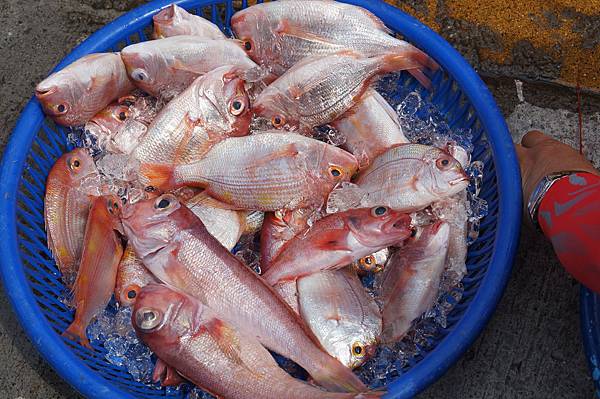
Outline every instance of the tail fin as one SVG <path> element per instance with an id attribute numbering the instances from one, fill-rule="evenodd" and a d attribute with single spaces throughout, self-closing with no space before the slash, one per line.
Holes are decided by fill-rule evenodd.
<path id="1" fill-rule="evenodd" d="M 174 165 L 156 164 L 146 164 L 144 163 L 140 165 L 139 174 L 140 182 L 146 186 L 151 186 L 156 189 L 164 191 L 170 189 L 175 188 L 176 184 L 174 180 Z"/>
<path id="2" fill-rule="evenodd" d="M 312 378 L 320 385 L 327 390 L 334 392 L 365 392 L 369 390 L 364 383 L 351 370 L 335 359 L 329 356 L 329 362 L 322 368 L 319 371 L 311 373 Z"/>
<path id="3" fill-rule="evenodd" d="M 76 318 L 67 329 L 63 332 L 62 336 L 69 338 L 73 340 L 79 341 L 81 345 L 86 347 L 92 350 L 92 348 L 86 334 L 86 329 L 83 323 Z"/>
<path id="4" fill-rule="evenodd" d="M 430 85 L 430 79 L 422 71 L 428 69 L 434 71 L 438 69 L 439 65 L 430 57 L 425 53 L 417 48 L 409 45 L 409 47 L 404 46 L 397 48 L 392 52 L 383 56 L 381 68 L 384 73 L 389 72 L 393 72 L 403 70 L 407 70 L 422 84 L 429 89 Z"/>
<path id="5" fill-rule="evenodd" d="M 352 183 L 344 182 L 341 186 L 336 188 L 329 194 L 326 210 L 327 213 L 333 213 L 340 212 L 360 206 L 362 200 L 366 194 L 364 190 L 357 185 Z"/>

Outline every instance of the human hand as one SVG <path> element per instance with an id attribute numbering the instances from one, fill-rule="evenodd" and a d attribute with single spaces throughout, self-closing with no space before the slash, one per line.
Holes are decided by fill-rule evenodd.
<path id="1" fill-rule="evenodd" d="M 578 171 L 587 172 L 598 175 L 600 174 L 587 159 L 571 147 L 552 138 L 539 131 L 534 130 L 527 133 L 522 139 L 521 144 L 516 144 L 516 150 L 520 165 L 521 171 L 525 220 L 529 220 L 529 216 L 527 210 L 527 203 L 533 191 L 542 178 L 552 173 L 564 171 Z"/>

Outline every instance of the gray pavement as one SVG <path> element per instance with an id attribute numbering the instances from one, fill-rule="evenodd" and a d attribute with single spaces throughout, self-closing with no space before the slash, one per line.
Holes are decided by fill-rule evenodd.
<path id="1" fill-rule="evenodd" d="M 582 348 L 579 327 L 578 284 L 563 271 L 547 242 L 524 228 L 511 281 L 495 314 L 483 333 L 455 366 L 441 379 L 420 396 L 426 398 L 591 398 L 593 389 Z M 0 4 L 0 118 L 3 128 L 0 133 L 1 152 L 21 109 L 32 93 L 34 85 L 76 44 L 132 5 L 132 1 L 87 0 L 76 2 L 66 0 L 40 1 L 4 0 Z M 4 294 L 0 290 L 0 398 L 46 399 L 79 397 L 40 357 L 32 347 L 18 323 Z M 505 78 L 487 80 L 516 137 L 520 137 L 527 128 L 544 128 L 567 142 L 573 141 L 576 97 L 573 91 L 559 87 L 524 83 L 524 103 L 518 100 L 513 79 Z M 600 99 L 584 96 L 585 135 L 588 153 L 593 154 L 598 167 L 600 149 Z"/>

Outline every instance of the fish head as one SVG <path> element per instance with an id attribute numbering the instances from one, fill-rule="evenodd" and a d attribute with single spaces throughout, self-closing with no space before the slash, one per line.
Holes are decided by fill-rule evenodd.
<path id="1" fill-rule="evenodd" d="M 174 4 L 172 4 L 153 16 L 154 34 L 154 38 L 158 39 L 170 36 L 169 32 L 170 32 L 173 26 L 180 23 L 184 15 L 184 10 L 180 7 Z"/>
<path id="2" fill-rule="evenodd" d="M 177 197 L 172 194 L 164 194 L 157 197 L 142 200 L 132 204 L 125 204 L 123 208 L 121 218 L 126 236 L 133 246 L 137 255 L 142 259 L 156 253 L 165 247 L 174 240 L 176 233 L 180 230 L 187 227 L 195 219 L 191 218 L 186 222 L 186 215 L 182 215 L 181 208 L 191 213 L 187 208 L 183 207 Z"/>
<path id="3" fill-rule="evenodd" d="M 353 209 L 337 214 L 344 219 L 348 228 L 357 240 L 364 246 L 374 248 L 374 252 L 384 247 L 387 247 L 404 240 L 412 235 L 412 218 L 407 214 L 396 211 L 385 206 L 377 206 L 370 208 Z"/>
<path id="4" fill-rule="evenodd" d="M 93 117 L 84 127 L 86 134 L 95 136 L 96 137 L 101 137 L 104 135 L 112 135 L 132 117 L 130 109 L 127 105 L 116 103 L 112 103 Z"/>
<path id="5" fill-rule="evenodd" d="M 236 66 L 225 66 L 214 69 L 197 80 L 195 84 L 195 88 L 198 93 L 198 97 L 202 97 L 210 103 L 215 112 L 216 117 L 224 122 L 229 136 L 243 136 L 248 134 L 252 115 L 249 95 L 246 89 L 246 83 L 244 79 L 246 69 L 242 67 Z"/>
<path id="6" fill-rule="evenodd" d="M 98 208 L 102 215 L 101 219 L 103 219 L 105 224 L 111 226 L 113 230 L 117 231 L 123 235 L 123 229 L 121 221 L 121 214 L 123 201 L 117 196 L 113 194 L 109 194 L 101 197 L 104 202 L 104 206 Z"/>
<path id="7" fill-rule="evenodd" d="M 270 26 L 267 13 L 259 7 L 250 7 L 236 13 L 231 19 L 231 26 L 236 38 L 242 42 L 242 47 L 248 56 L 257 63 L 263 65 L 268 65 L 273 58 L 277 55 L 273 48 L 277 39 Z"/>
<path id="8" fill-rule="evenodd" d="M 321 146 L 321 153 L 313 158 L 313 159 L 316 164 L 315 169 L 320 171 L 321 178 L 327 183 L 326 186 L 328 189 L 342 182 L 349 181 L 353 175 L 358 171 L 358 161 L 355 156 L 348 152 L 332 145 L 325 144 Z"/>
<path id="9" fill-rule="evenodd" d="M 254 115 L 260 118 L 265 119 L 270 123 L 273 128 L 280 130 L 295 131 L 301 128 L 300 119 L 296 111 L 297 104 L 285 93 L 272 85 L 260 93 L 253 105 L 253 109 Z"/>
<path id="10" fill-rule="evenodd" d="M 425 164 L 421 174 L 418 178 L 421 186 L 435 197 L 440 198 L 451 196 L 463 190 L 467 187 L 469 180 L 468 175 L 466 174 L 459 161 L 454 158 L 447 152 L 437 148 L 433 147 L 425 151 L 423 155 L 423 160 Z"/>
<path id="11" fill-rule="evenodd" d="M 39 101 L 45 113 L 53 118 L 57 123 L 67 126 L 72 126 L 81 124 L 81 108 L 77 100 L 82 97 L 86 90 L 86 85 L 74 74 L 69 70 L 63 70 L 49 76 L 37 85 L 35 89 L 35 96 Z"/>
<path id="12" fill-rule="evenodd" d="M 56 163 L 53 169 L 57 168 L 61 171 L 60 176 L 63 177 L 63 183 L 75 186 L 81 184 L 82 181 L 88 177 L 97 175 L 97 170 L 93 159 L 87 150 L 83 148 L 77 148 L 63 155 Z"/>
<path id="13" fill-rule="evenodd" d="M 169 77 L 164 74 L 166 67 L 166 61 L 162 56 L 160 51 L 157 51 L 156 46 L 152 44 L 152 40 L 131 45 L 124 48 L 121 52 L 121 57 L 125 66 L 129 76 L 136 86 L 153 95 L 158 95 L 162 90 L 167 88 Z"/>
<path id="14" fill-rule="evenodd" d="M 153 343 L 157 345 L 176 345 L 181 337 L 191 335 L 200 327 L 200 317 L 205 308 L 200 302 L 179 291 L 163 285 L 151 283 L 145 286 L 140 292 L 134 305 L 132 313 L 132 323 L 139 337 L 152 347 Z"/>

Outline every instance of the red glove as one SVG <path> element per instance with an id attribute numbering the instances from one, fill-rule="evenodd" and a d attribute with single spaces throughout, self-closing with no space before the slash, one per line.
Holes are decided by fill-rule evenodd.
<path id="1" fill-rule="evenodd" d="M 545 235 L 551 242 L 560 261 L 567 271 L 581 283 L 595 292 L 600 293 L 600 177 L 589 173 L 576 173 L 555 182 L 543 198 L 538 210 L 538 220 Z"/>

